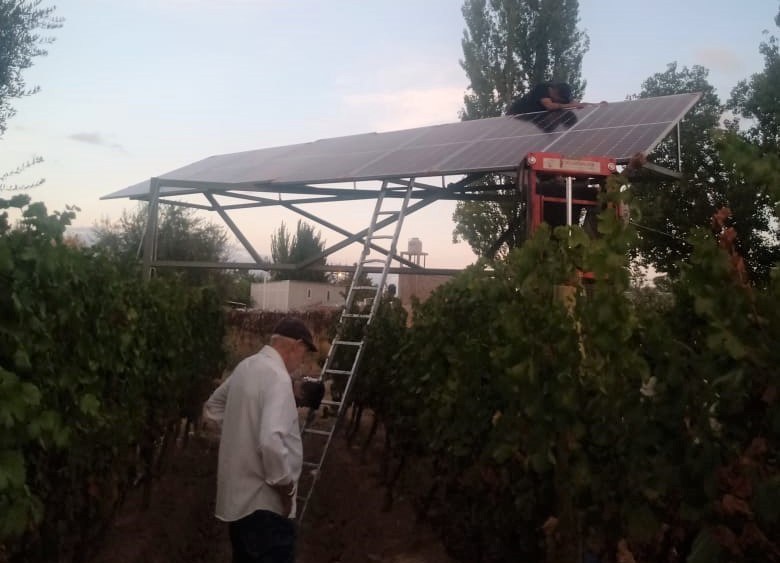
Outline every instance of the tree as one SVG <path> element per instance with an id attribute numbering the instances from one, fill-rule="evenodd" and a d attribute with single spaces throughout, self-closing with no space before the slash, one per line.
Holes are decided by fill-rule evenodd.
<path id="1" fill-rule="evenodd" d="M 8 121 L 15 113 L 10 101 L 18 98 L 34 94 L 38 91 L 38 87 L 27 87 L 21 72 L 32 66 L 33 58 L 46 55 L 45 45 L 52 42 L 54 38 L 43 36 L 40 32 L 61 27 L 63 19 L 54 17 L 55 7 L 41 8 L 41 0 L 0 0 L 0 139 L 5 133 Z M 8 180 L 41 161 L 41 157 L 34 157 L 12 170 L 0 173 L 0 190 L 26 189 L 42 184 L 44 180 L 38 180 L 29 185 L 10 184 Z"/>
<path id="2" fill-rule="evenodd" d="M 158 259 L 165 260 L 223 262 L 229 259 L 228 236 L 224 229 L 196 215 L 195 210 L 164 204 L 161 208 L 158 226 Z M 142 254 L 142 247 L 148 214 L 148 204 L 141 204 L 132 213 L 125 210 L 116 224 L 105 220 L 94 226 L 95 237 L 94 250 L 112 257 L 123 263 L 131 270 L 137 268 Z M 192 269 L 178 270 L 163 268 L 157 270 L 157 276 L 177 276 L 193 286 L 214 286 L 221 298 L 231 301 L 248 302 L 251 277 L 249 273 Z"/>
<path id="3" fill-rule="evenodd" d="M 284 222 L 282 222 L 277 232 L 272 234 L 271 241 L 271 252 L 273 262 L 281 264 L 286 263 L 290 263 L 290 255 L 293 244 L 291 233 L 288 230 Z"/>
<path id="4" fill-rule="evenodd" d="M 460 62 L 469 79 L 469 91 L 465 96 L 461 118 L 465 120 L 499 116 L 513 98 L 524 93 L 535 84 L 546 81 L 562 81 L 571 84 L 575 96 L 582 95 L 586 84 L 581 75 L 582 59 L 589 46 L 587 34 L 578 29 L 578 0 L 466 0 L 462 9 L 466 25 L 462 42 L 464 57 Z M 494 243 L 501 237 L 503 252 L 525 241 L 525 202 L 519 198 L 505 203 L 459 202 L 453 215 L 457 225 L 453 234 L 453 241 L 466 240 L 477 254 L 492 257 L 498 249 Z"/>
<path id="5" fill-rule="evenodd" d="M 582 57 L 589 47 L 586 33 L 577 29 L 579 0 L 465 0 L 462 10 L 467 27 L 462 40 L 464 57 L 461 64 L 469 79 L 469 92 L 464 96 L 463 120 L 499 116 L 514 97 L 524 93 L 535 84 L 550 80 L 569 82 L 576 97 L 581 95 L 587 85 L 581 77 Z"/>
<path id="6" fill-rule="evenodd" d="M 296 233 L 292 236 L 283 221 L 276 233 L 271 235 L 272 261 L 277 264 L 298 264 L 319 255 L 324 251 L 325 243 L 322 239 L 319 231 L 315 231 L 313 227 L 300 219 L 297 224 Z M 285 270 L 272 272 L 272 280 L 301 280 L 317 282 L 328 282 L 327 272 L 308 269 L 301 270 Z M 311 265 L 318 266 L 324 266 L 327 258 L 321 257 Z"/>
<path id="7" fill-rule="evenodd" d="M 734 131 L 734 125 L 727 125 L 725 130 L 719 125 L 724 108 L 708 79 L 708 70 L 700 66 L 678 68 L 677 63 L 670 63 L 665 72 L 655 74 L 644 82 L 639 97 L 650 97 L 700 91 L 703 97 L 686 117 L 681 129 L 682 180 L 676 181 L 645 175 L 633 183 L 634 211 L 633 219 L 640 228 L 637 251 L 641 257 L 660 271 L 676 275 L 679 262 L 688 258 L 692 249 L 686 241 L 691 228 L 709 225 L 712 216 L 720 207 L 730 207 L 734 219 L 734 226 L 739 233 L 739 250 L 745 259 L 752 281 L 762 283 L 767 277 L 771 266 L 778 257 L 778 241 L 773 222 L 773 200 L 765 185 L 758 185 L 747 180 L 745 175 L 734 167 L 725 165 L 722 156 L 724 134 Z M 676 139 L 670 138 L 661 143 L 649 158 L 654 162 L 672 169 L 677 167 Z"/>
<path id="8" fill-rule="evenodd" d="M 777 153 L 780 149 L 780 86 L 780 42 L 777 37 L 772 36 L 760 45 L 759 50 L 764 56 L 764 70 L 760 73 L 755 74 L 748 80 L 743 80 L 733 89 L 731 98 L 728 103 L 728 107 L 744 118 L 751 120 L 755 124 L 747 130 L 747 138 L 761 146 L 765 151 Z M 780 27 L 780 10 L 775 20 L 776 24 Z"/>
<path id="9" fill-rule="evenodd" d="M 689 255 L 691 249 L 685 240 L 691 227 L 707 225 L 716 208 L 724 205 L 726 198 L 723 189 L 726 178 L 715 144 L 716 134 L 723 108 L 714 88 L 708 81 L 709 70 L 701 66 L 678 68 L 677 62 L 668 64 L 666 71 L 654 74 L 643 82 L 641 91 L 636 97 L 645 98 L 692 92 L 702 92 L 702 98 L 686 117 L 681 126 L 681 167 L 685 177 L 682 182 L 646 175 L 633 183 L 634 205 L 632 219 L 640 226 L 638 250 L 642 257 L 659 271 L 674 273 L 675 263 Z M 678 170 L 676 137 L 673 135 L 660 143 L 649 157 L 652 162 L 673 170 Z"/>
<path id="10" fill-rule="evenodd" d="M 158 260 L 225 261 L 227 257 L 227 247 L 228 239 L 224 229 L 197 216 L 193 210 L 171 205 L 163 205 L 161 211 L 158 226 Z M 94 248 L 119 259 L 135 261 L 140 257 L 148 214 L 148 204 L 141 204 L 132 212 L 124 211 L 118 222 L 113 224 L 105 220 L 94 226 L 96 238 Z"/>

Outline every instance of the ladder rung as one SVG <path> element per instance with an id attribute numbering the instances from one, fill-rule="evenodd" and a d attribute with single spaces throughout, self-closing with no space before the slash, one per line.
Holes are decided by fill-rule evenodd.
<path id="1" fill-rule="evenodd" d="M 353 372 L 345 370 L 325 369 L 325 373 L 341 375 L 349 375 Z"/>
<path id="2" fill-rule="evenodd" d="M 341 401 L 336 401 L 322 400 L 320 404 L 326 406 L 335 406 L 337 407 L 341 405 Z"/>
<path id="3" fill-rule="evenodd" d="M 357 312 L 368 310 L 359 306 L 358 303 L 369 303 L 375 307 L 382 295 L 382 287 L 371 285 L 359 285 L 364 264 L 380 265 L 377 269 L 382 269 L 382 275 L 387 276 L 404 217 L 408 210 L 408 202 L 414 191 L 413 180 L 409 179 L 409 185 L 404 186 L 390 187 L 384 182 L 371 219 L 371 223 L 363 238 L 363 247 L 346 300 L 346 305 L 339 318 L 340 326 L 333 340 L 321 377 L 332 375 L 346 376 L 346 384 L 345 393 L 350 390 L 365 349 L 363 340 L 358 341 L 340 340 L 340 338 L 363 338 L 360 336 L 341 332 L 354 326 L 367 327 L 374 313 Z M 311 483 L 305 494 L 298 494 L 300 505 L 298 513 L 298 521 L 302 520 L 323 467 L 328 450 L 338 428 L 340 418 L 344 416 L 343 407 L 349 404 L 344 401 L 346 394 L 341 401 L 326 400 L 319 403 L 326 408 L 323 412 L 330 413 L 334 407 L 338 411 L 331 424 L 319 425 L 317 429 L 308 427 L 309 423 L 313 422 L 317 411 L 311 409 L 302 433 L 326 437 L 318 463 L 305 461 L 302 466 L 311 472 Z M 335 356 L 335 347 L 339 345 L 350 346 L 355 350 L 352 366 L 349 370 L 343 369 L 333 369 L 329 367 Z M 406 194 L 400 209 L 382 210 L 383 198 L 389 192 Z M 393 221 L 397 221 L 396 230 L 393 235 L 384 235 L 374 232 L 374 228 L 383 232 L 383 227 Z M 372 241 L 391 240 L 391 252 L 381 248 Z M 365 319 L 364 324 L 350 323 L 347 319 Z M 380 216 L 391 217 L 378 222 Z M 385 207 L 396 208 L 394 204 Z M 378 258 L 382 253 L 387 256 Z"/>

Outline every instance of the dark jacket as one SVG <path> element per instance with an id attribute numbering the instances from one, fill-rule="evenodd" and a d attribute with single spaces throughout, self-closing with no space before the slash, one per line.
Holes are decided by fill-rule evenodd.
<path id="1" fill-rule="evenodd" d="M 538 112 L 547 111 L 541 101 L 544 98 L 550 98 L 550 83 L 542 83 L 537 85 L 531 90 L 524 95 L 514 99 L 507 109 L 507 115 L 514 115 Z"/>

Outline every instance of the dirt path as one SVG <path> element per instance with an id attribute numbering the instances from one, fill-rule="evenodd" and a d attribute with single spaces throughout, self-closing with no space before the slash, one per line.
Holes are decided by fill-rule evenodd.
<path id="1" fill-rule="evenodd" d="M 360 450 L 348 448 L 344 439 L 340 437 L 334 442 L 314 500 L 300 530 L 298 563 L 452 563 L 428 527 L 416 524 L 414 513 L 407 500 L 400 496 L 390 512 L 380 511 L 385 491 L 378 483 L 377 451 L 373 451 L 368 463 L 361 463 Z M 94 563 L 226 563 L 231 560 L 226 526 L 213 518 L 217 443 L 213 437 L 203 436 L 191 439 L 187 448 L 178 448 L 172 456 L 165 474 L 155 485 L 151 507 L 144 512 L 140 507 L 140 491 L 133 491 L 108 535 Z"/>

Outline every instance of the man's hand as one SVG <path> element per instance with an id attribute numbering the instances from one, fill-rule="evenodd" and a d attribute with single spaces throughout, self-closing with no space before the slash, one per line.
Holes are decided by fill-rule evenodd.
<path id="1" fill-rule="evenodd" d="M 276 491 L 280 498 L 282 507 L 282 517 L 288 518 L 292 510 L 293 498 L 295 490 L 293 482 L 283 485 L 272 485 L 272 488 Z"/>

